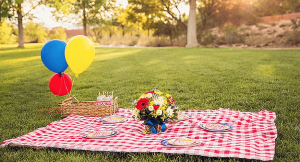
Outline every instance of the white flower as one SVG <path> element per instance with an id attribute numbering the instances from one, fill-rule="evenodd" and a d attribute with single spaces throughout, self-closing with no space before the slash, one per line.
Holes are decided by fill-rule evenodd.
<path id="1" fill-rule="evenodd" d="M 152 97 L 152 93 L 148 93 L 146 96 L 147 98 L 151 98 Z"/>
<path id="2" fill-rule="evenodd" d="M 137 117 L 140 111 L 141 110 L 135 109 L 134 108 L 133 114 L 136 118 Z"/>
<path id="3" fill-rule="evenodd" d="M 166 111 L 169 117 L 170 116 L 174 114 L 172 113 L 174 113 L 172 108 L 170 107 L 168 107 L 168 109 Z"/>
<path id="4" fill-rule="evenodd" d="M 157 110 L 156 112 L 156 116 L 157 114 L 158 116 L 162 114 L 162 110 Z"/>
<path id="5" fill-rule="evenodd" d="M 164 101 L 163 97 L 158 97 L 157 100 L 154 100 L 155 105 L 164 105 Z"/>
<path id="6" fill-rule="evenodd" d="M 147 108 L 151 111 L 155 110 L 153 109 L 155 108 L 151 105 Z"/>

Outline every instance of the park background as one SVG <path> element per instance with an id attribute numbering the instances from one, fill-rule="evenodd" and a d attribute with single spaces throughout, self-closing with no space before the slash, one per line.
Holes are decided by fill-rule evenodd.
<path id="1" fill-rule="evenodd" d="M 149 46 L 153 47 L 172 46 L 186 46 L 187 42 L 189 7 L 189 1 L 185 0 L 152 0 L 148 1 L 138 0 L 95 0 L 83 1 L 69 0 L 65 1 L 45 0 L 19 0 L 13 1 L 9 0 L 1 1 L 0 20 L 0 44 L 14 44 L 18 43 L 18 47 L 24 47 L 24 43 L 44 43 L 52 39 L 59 39 L 65 41 L 76 35 L 83 35 L 87 36 L 95 43 L 114 46 Z M 258 48 L 273 48 L 298 47 L 300 42 L 299 1 L 294 0 L 196 0 L 195 7 L 196 16 L 193 20 L 196 25 L 196 37 L 200 46 L 221 47 Z"/>

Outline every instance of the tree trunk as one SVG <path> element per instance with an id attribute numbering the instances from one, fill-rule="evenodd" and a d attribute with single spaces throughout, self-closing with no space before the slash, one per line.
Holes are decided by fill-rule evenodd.
<path id="1" fill-rule="evenodd" d="M 140 37 L 139 26 L 139 20 L 138 23 L 138 37 Z"/>
<path id="2" fill-rule="evenodd" d="M 87 36 L 87 31 L 86 33 L 87 27 L 86 29 L 87 22 L 86 13 L 85 9 L 86 9 L 85 3 L 87 2 L 83 1 L 83 25 L 84 35 Z"/>
<path id="3" fill-rule="evenodd" d="M 187 37 L 187 42 L 186 46 L 187 48 L 199 46 L 198 45 L 196 30 L 196 0 L 189 0 L 190 9 L 189 12 L 188 24 Z"/>
<path id="4" fill-rule="evenodd" d="M 18 42 L 19 44 L 18 48 L 24 48 L 24 36 L 23 27 L 23 23 L 22 19 L 23 21 L 22 8 L 21 3 L 19 3 L 17 4 L 17 8 L 18 24 L 19 40 Z"/>
<path id="5" fill-rule="evenodd" d="M 125 32 L 125 25 L 123 26 L 122 24 L 121 28 L 122 26 L 122 34 L 124 38 Z"/>
<path id="6" fill-rule="evenodd" d="M 187 27 L 186 26 L 181 20 L 177 20 L 177 21 L 181 26 L 184 31 L 187 32 Z"/>

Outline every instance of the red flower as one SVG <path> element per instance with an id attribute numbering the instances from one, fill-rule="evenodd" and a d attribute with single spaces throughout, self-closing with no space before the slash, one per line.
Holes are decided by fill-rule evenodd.
<path id="1" fill-rule="evenodd" d="M 149 106 L 149 100 L 146 98 L 141 98 L 137 103 L 137 105 L 135 107 L 141 111 L 142 110 L 147 107 L 148 104 Z"/>
<path id="2" fill-rule="evenodd" d="M 154 91 L 149 91 L 144 94 L 150 93 L 154 93 Z"/>
<path id="3" fill-rule="evenodd" d="M 175 104 L 175 101 L 173 97 L 166 98 L 168 99 L 168 102 L 170 105 Z"/>
<path id="4" fill-rule="evenodd" d="M 154 110 L 157 110 L 159 107 L 159 105 L 155 105 L 153 106 Z"/>

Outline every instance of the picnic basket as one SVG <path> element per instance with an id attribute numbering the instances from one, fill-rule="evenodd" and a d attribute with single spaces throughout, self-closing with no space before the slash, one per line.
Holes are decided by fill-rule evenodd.
<path id="1" fill-rule="evenodd" d="M 70 96 L 59 104 L 61 113 L 61 117 L 65 117 L 71 115 L 69 114 L 74 114 L 84 116 L 88 116 L 101 117 L 108 116 L 112 115 L 116 113 L 118 109 L 118 101 L 117 103 L 118 98 L 117 97 L 113 100 L 111 101 L 111 105 L 95 105 L 95 102 L 97 101 L 78 101 L 75 96 Z M 73 97 L 75 100 L 76 101 L 70 101 Z"/>

